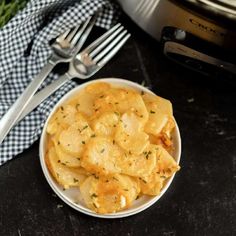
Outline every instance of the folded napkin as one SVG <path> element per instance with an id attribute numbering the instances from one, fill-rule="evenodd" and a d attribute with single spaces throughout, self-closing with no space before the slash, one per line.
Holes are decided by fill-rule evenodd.
<path id="1" fill-rule="evenodd" d="M 100 12 L 96 25 L 108 29 L 114 21 L 116 14 L 117 6 L 107 0 L 31 0 L 22 11 L 21 11 L 6 25 L 0 31 L 0 119 L 8 109 L 24 90 L 30 82 L 40 71 L 47 61 L 51 53 L 49 42 L 67 29 L 77 25 L 83 22 L 90 16 L 99 10 Z M 11 159 L 18 154 L 29 147 L 39 138 L 45 121 L 51 109 L 64 94 L 76 86 L 75 82 L 69 81 L 55 93 L 46 100 L 17 125 L 13 128 L 4 141 L 0 146 L 0 165 Z M 56 73 L 51 73 L 39 89 L 44 87 L 58 77 Z"/>

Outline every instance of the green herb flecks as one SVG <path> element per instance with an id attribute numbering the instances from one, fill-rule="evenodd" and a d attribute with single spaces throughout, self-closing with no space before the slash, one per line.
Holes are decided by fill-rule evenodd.
<path id="1" fill-rule="evenodd" d="M 9 20 L 13 17 L 21 10 L 24 8 L 29 0 L 14 0 L 10 1 L 2 0 L 0 4 L 0 28 L 1 28 L 8 23 Z"/>
<path id="2" fill-rule="evenodd" d="M 99 196 L 96 194 L 94 192 L 91 196 L 91 198 L 97 198 Z"/>
<path id="3" fill-rule="evenodd" d="M 81 132 L 89 127 L 87 126 L 89 125 L 85 125 L 81 130 Z"/>

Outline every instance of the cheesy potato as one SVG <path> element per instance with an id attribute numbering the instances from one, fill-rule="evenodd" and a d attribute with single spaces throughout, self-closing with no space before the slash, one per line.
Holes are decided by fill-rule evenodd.
<path id="1" fill-rule="evenodd" d="M 179 166 L 171 155 L 173 151 L 172 132 L 175 126 L 171 102 L 158 96 L 127 88 L 112 86 L 108 83 L 98 82 L 89 85 L 57 109 L 49 121 L 47 127 L 47 144 L 45 157 L 46 165 L 54 178 L 65 190 L 72 187 L 78 188 L 87 207 L 100 214 L 113 213 L 130 207 L 135 200 L 142 195 L 159 195 L 166 180 L 179 170 Z"/>

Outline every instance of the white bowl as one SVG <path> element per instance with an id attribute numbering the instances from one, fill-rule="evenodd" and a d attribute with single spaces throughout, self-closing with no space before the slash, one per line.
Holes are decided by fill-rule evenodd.
<path id="1" fill-rule="evenodd" d="M 127 209 L 115 213 L 103 214 L 99 214 L 89 209 L 84 203 L 79 192 L 78 188 L 72 188 L 65 190 L 56 182 L 50 173 L 46 165 L 45 161 L 46 137 L 46 129 L 49 120 L 58 107 L 60 107 L 64 102 L 72 97 L 89 84 L 97 82 L 106 82 L 112 84 L 135 89 L 138 91 L 142 91 L 153 94 L 150 90 L 136 83 L 126 80 L 114 78 L 106 78 L 94 80 L 90 82 L 85 83 L 73 89 L 61 98 L 51 112 L 46 122 L 41 136 L 40 145 L 40 161 L 43 172 L 49 184 L 56 194 L 67 204 L 76 210 L 95 217 L 106 218 L 120 218 L 130 216 L 138 213 L 146 209 L 152 205 L 159 200 L 169 187 L 174 177 L 174 175 L 167 180 L 159 196 L 150 196 L 144 195 L 138 199 L 133 202 L 132 206 Z M 174 151 L 173 156 L 178 164 L 180 160 L 181 150 L 181 140 L 179 130 L 177 124 L 173 134 Z M 79 195 L 81 199 L 77 200 Z"/>

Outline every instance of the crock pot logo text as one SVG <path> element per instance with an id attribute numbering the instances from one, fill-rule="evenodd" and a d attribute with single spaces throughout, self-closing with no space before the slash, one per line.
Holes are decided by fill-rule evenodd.
<path id="1" fill-rule="evenodd" d="M 189 21 L 192 22 L 190 23 L 196 26 L 200 29 L 207 32 L 217 35 L 224 37 L 225 35 L 224 33 L 220 32 L 215 29 L 214 29 L 209 26 L 204 25 L 196 20 L 195 19 L 191 19 L 190 17 Z"/>

